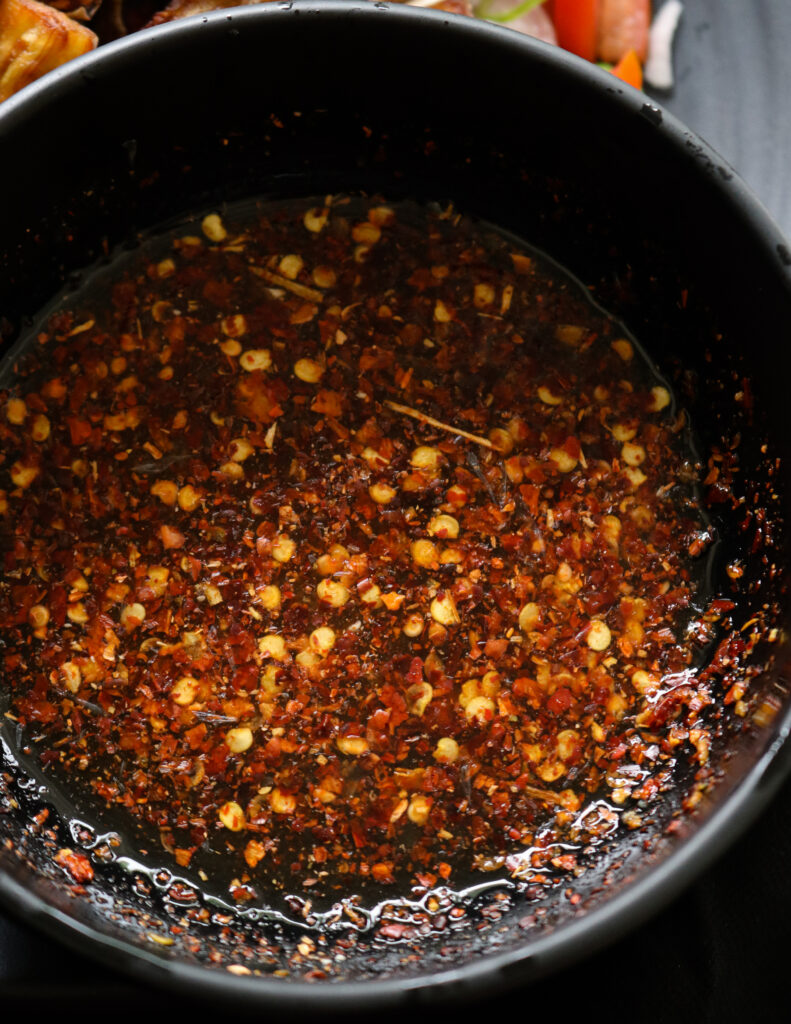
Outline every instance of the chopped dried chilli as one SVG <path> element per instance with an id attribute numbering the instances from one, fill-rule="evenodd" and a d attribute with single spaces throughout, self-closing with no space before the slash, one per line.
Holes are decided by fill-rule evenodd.
<path id="1" fill-rule="evenodd" d="M 156 827 L 182 867 L 205 844 L 221 849 L 234 837 L 250 871 L 337 872 L 388 882 L 406 870 L 434 879 L 522 848 L 547 823 L 566 828 L 595 795 L 629 807 L 655 796 L 678 747 L 703 766 L 711 741 L 702 713 L 716 698 L 695 675 L 696 660 L 724 603 L 714 602 L 691 636 L 683 618 L 704 601 L 699 570 L 712 537 L 695 496 L 696 471 L 669 389 L 651 374 L 638 348 L 566 273 L 536 252 L 447 210 L 331 196 L 317 202 L 263 204 L 234 218 L 213 212 L 185 231 L 149 241 L 49 317 L 2 394 L 3 475 L 0 599 L 4 670 L 14 715 L 34 738 L 41 761 L 86 781 L 97 797 Z"/>

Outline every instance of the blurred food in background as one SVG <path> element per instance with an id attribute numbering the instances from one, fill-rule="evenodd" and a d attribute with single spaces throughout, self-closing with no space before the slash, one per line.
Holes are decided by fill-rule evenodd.
<path id="1" fill-rule="evenodd" d="M 96 34 L 76 20 L 48 5 L 31 0 L 0 0 L 0 101 L 5 99 L 49 71 L 95 47 L 99 41 Z"/>
<path id="2" fill-rule="evenodd" d="M 627 84 L 642 89 L 644 73 L 649 84 L 661 89 L 672 88 L 672 39 L 683 7 L 678 0 L 665 0 L 654 13 L 651 0 L 395 0 L 412 5 L 487 20 L 559 46 L 584 59 L 601 64 Z M 271 0 L 155 0 L 65 0 L 0 0 L 0 101 L 36 79 L 99 44 L 152 26 L 211 11 L 274 1 Z"/>

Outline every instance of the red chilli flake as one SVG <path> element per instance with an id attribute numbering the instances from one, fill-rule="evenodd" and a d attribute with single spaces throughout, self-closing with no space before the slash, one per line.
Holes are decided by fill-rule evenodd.
<path id="1" fill-rule="evenodd" d="M 107 291 L 84 290 L 21 360 L 13 387 L 1 393 L 0 440 L 5 451 L 0 621 L 14 715 L 39 733 L 42 765 L 57 765 L 159 831 L 180 866 L 188 866 L 205 842 L 217 850 L 235 841 L 241 869 L 314 878 L 321 869 L 389 883 L 403 872 L 446 881 L 453 867 L 518 848 L 548 821 L 561 827 L 606 786 L 616 803 L 632 799 L 612 765 L 658 768 L 677 753 L 676 725 L 703 730 L 700 715 L 711 699 L 693 679 L 652 705 L 647 698 L 665 677 L 691 670 L 696 644 L 677 638 L 678 616 L 695 595 L 695 560 L 710 541 L 688 482 L 695 474 L 667 415 L 670 399 L 621 330 L 554 266 L 452 213 L 342 199 L 265 207 L 251 220 L 224 225 L 216 214 L 182 236 L 148 242 Z M 54 859 L 79 884 L 91 880 L 86 856 L 61 849 Z M 751 640 L 720 643 L 711 672 L 726 674 Z M 730 472 L 723 461 L 709 466 L 708 488 L 727 499 Z M 731 608 L 722 600 L 710 606 L 714 618 Z M 709 742 L 696 731 L 698 758 Z"/>

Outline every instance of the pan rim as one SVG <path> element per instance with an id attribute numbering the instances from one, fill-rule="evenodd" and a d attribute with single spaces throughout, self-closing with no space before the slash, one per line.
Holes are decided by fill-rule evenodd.
<path id="1" fill-rule="evenodd" d="M 767 733 L 763 752 L 744 778 L 702 824 L 661 861 L 596 909 L 548 934 L 509 951 L 487 954 L 462 966 L 412 977 L 319 983 L 254 976 L 244 977 L 179 962 L 80 922 L 47 903 L 0 868 L 0 903 L 16 916 L 92 958 L 160 987 L 168 985 L 193 995 L 197 990 L 232 1002 L 276 1006 L 291 1010 L 340 1011 L 451 999 L 537 979 L 617 939 L 669 902 L 756 819 L 791 769 L 791 705 L 783 710 Z M 748 224 L 751 234 L 775 254 L 779 278 L 791 294 L 791 267 L 782 254 L 789 251 L 788 243 L 743 179 L 703 140 L 648 97 L 610 80 L 605 72 L 566 53 L 502 27 L 436 11 L 355 0 L 296 1 L 219 11 L 175 22 L 116 41 L 67 64 L 5 102 L 0 110 L 0 143 L 17 122 L 41 111 L 59 88 L 68 88 L 108 65 L 124 67 L 152 57 L 152 51 L 189 43 L 206 32 L 238 31 L 246 24 L 269 18 L 273 25 L 299 17 L 315 19 L 353 16 L 377 24 L 393 18 L 424 26 L 424 31 L 453 32 L 460 38 L 482 37 L 490 47 L 522 52 L 529 59 L 561 68 L 582 87 L 609 91 L 610 101 L 633 113 L 648 117 L 669 148 L 692 156 L 698 168 Z"/>

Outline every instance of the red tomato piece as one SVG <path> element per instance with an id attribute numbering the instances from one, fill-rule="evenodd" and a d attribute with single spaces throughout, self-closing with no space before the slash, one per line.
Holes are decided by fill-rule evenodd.
<path id="1" fill-rule="evenodd" d="M 552 13 L 559 45 L 563 48 L 589 61 L 596 60 L 597 34 L 600 0 L 553 0 Z"/>

